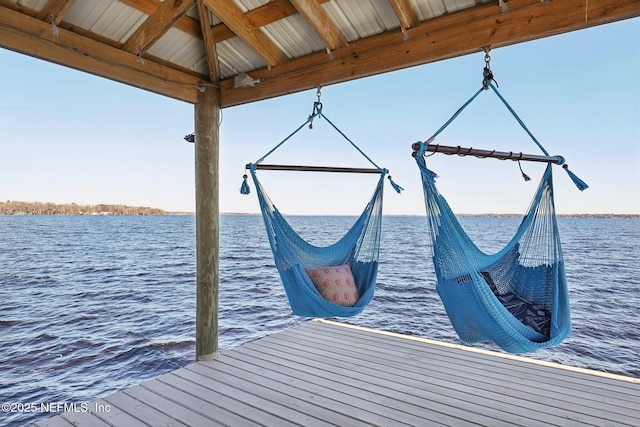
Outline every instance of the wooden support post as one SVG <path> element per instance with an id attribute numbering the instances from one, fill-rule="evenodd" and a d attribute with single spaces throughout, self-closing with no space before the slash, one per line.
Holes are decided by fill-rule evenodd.
<path id="1" fill-rule="evenodd" d="M 195 106 L 195 148 L 196 202 L 196 247 L 197 291 L 196 314 L 196 360 L 212 360 L 217 358 L 218 342 L 219 231 L 219 141 L 220 95 L 219 89 L 209 86 L 198 92 L 197 104 Z"/>

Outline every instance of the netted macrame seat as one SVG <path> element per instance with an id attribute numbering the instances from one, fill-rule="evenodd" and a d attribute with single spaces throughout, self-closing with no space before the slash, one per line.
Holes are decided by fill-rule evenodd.
<path id="1" fill-rule="evenodd" d="M 309 317 L 346 317 L 353 316 L 363 311 L 373 298 L 377 274 L 381 228 L 384 179 L 388 171 L 379 167 L 322 113 L 322 105 L 319 101 L 314 104 L 313 114 L 291 134 L 256 162 L 247 165 L 256 188 L 262 215 L 276 266 L 293 312 L 298 315 Z M 360 216 L 338 241 L 328 246 L 314 246 L 296 232 L 270 199 L 257 177 L 256 171 L 261 168 L 275 170 L 376 173 L 380 176 L 372 196 Z M 263 165 L 262 161 L 308 124 L 311 129 L 314 118 L 322 118 L 375 167 L 374 169 L 307 166 Z M 240 193 L 249 194 L 246 174 Z M 388 177 L 390 184 L 398 193 L 403 189 Z"/>
<path id="2" fill-rule="evenodd" d="M 569 335 L 571 328 L 568 289 L 554 205 L 551 165 L 547 167 L 529 209 L 513 237 L 503 249 L 493 254 L 484 253 L 470 239 L 435 185 L 435 174 L 427 168 L 423 156 L 417 158 L 421 174 L 437 281 L 436 288 L 456 333 L 466 343 L 493 341 L 506 351 L 513 353 L 529 352 L 558 344 Z"/>
<path id="3" fill-rule="evenodd" d="M 291 226 L 269 198 L 256 176 L 255 169 L 251 168 L 251 172 L 260 203 L 261 210 L 275 263 L 293 312 L 299 316 L 312 317 L 346 317 L 353 316 L 363 311 L 373 298 L 377 274 L 382 215 L 382 203 L 385 171 L 381 175 L 371 199 L 360 216 L 341 239 L 329 246 L 315 246 L 303 239 Z M 349 265 L 354 278 L 359 297 L 356 303 L 352 306 L 339 305 L 323 297 L 306 272 L 312 268 Z"/>
<path id="4" fill-rule="evenodd" d="M 570 309 L 567 283 L 555 209 L 552 173 L 552 163 L 561 165 L 578 188 L 583 191 L 588 186 L 568 169 L 561 156 L 551 156 L 533 135 L 496 88 L 489 65 L 489 54 L 486 50 L 483 86 L 442 126 L 427 141 L 414 144 L 414 156 L 421 174 L 433 259 L 437 282 L 436 287 L 452 325 L 462 341 L 469 343 L 492 341 L 507 352 L 522 353 L 556 345 L 563 341 L 571 332 Z M 427 168 L 425 158 L 426 151 L 438 152 L 438 144 L 431 144 L 439 134 L 456 119 L 467 106 L 482 93 L 487 91 L 494 92 L 546 157 L 539 156 L 526 155 L 534 161 L 547 161 L 547 166 L 527 212 L 517 230 L 507 245 L 497 253 L 489 254 L 479 249 L 465 232 L 445 199 L 439 192 L 435 184 L 436 174 Z M 520 161 L 524 154 L 514 157 L 512 151 L 505 157 L 500 157 L 493 151 L 482 154 L 471 154 L 480 157 L 495 157 Z M 450 154 L 466 155 L 474 150 L 459 148 Z M 530 179 L 522 172 L 525 179 Z"/>

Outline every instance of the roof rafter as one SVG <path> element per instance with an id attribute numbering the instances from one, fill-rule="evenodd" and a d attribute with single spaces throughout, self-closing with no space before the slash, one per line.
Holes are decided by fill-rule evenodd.
<path id="1" fill-rule="evenodd" d="M 267 25 L 281 19 L 294 15 L 298 12 L 289 0 L 273 0 L 268 3 L 246 12 L 245 16 L 249 21 L 253 22 L 255 26 L 260 27 Z M 223 23 L 213 26 L 214 38 L 216 42 L 220 42 L 235 36 L 232 30 Z"/>
<path id="2" fill-rule="evenodd" d="M 199 21 L 186 15 L 179 18 L 175 24 L 175 28 L 179 29 L 195 37 L 202 39 Z M 118 0 L 148 15 L 153 15 L 162 4 L 162 2 L 155 0 Z"/>
<path id="3" fill-rule="evenodd" d="M 418 16 L 415 11 L 410 1 L 411 0 L 389 0 L 389 2 L 393 8 L 400 22 L 403 29 L 413 28 L 419 25 L 420 23 Z"/>
<path id="4" fill-rule="evenodd" d="M 145 60 L 144 66 L 139 65 L 137 56 L 113 47 L 61 28 L 57 36 L 52 35 L 51 25 L 28 15 L 0 6 L 0 46 L 12 50 L 90 73 L 191 103 L 197 102 L 197 91 L 194 87 L 203 81 L 199 78 L 191 75 L 149 60 Z"/>
<path id="5" fill-rule="evenodd" d="M 406 31 L 407 40 L 397 30 L 353 42 L 345 48 L 336 50 L 333 54 L 333 62 L 328 60 L 325 52 L 318 52 L 293 60 L 287 64 L 250 72 L 253 78 L 262 79 L 260 83 L 251 88 L 241 89 L 233 88 L 232 78 L 220 82 L 223 107 L 246 103 L 349 80 L 481 51 L 486 46 L 499 47 L 633 17 L 640 16 L 640 0 L 590 0 L 586 10 L 584 0 L 567 0 L 550 2 L 537 0 L 510 0 L 508 12 L 503 12 L 497 2 L 474 7 L 427 20 L 417 27 Z"/>
<path id="6" fill-rule="evenodd" d="M 212 26 L 209 13 L 202 0 L 196 0 L 196 3 L 200 19 L 201 30 L 204 42 L 207 65 L 208 65 L 209 75 L 211 82 L 217 83 L 219 79 L 219 73 L 216 54 L 216 45 L 211 30 Z"/>
<path id="7" fill-rule="evenodd" d="M 169 30 L 177 20 L 183 16 L 195 5 L 193 0 L 165 0 L 159 8 L 151 15 L 150 15 L 128 40 L 123 44 L 122 49 L 130 53 L 140 54 Z"/>
<path id="8" fill-rule="evenodd" d="M 34 9 L 12 0 L 0 0 L 0 46 L 9 49 L 188 102 L 197 102 L 197 91 L 193 86 L 214 84 L 220 87 L 222 106 L 227 107 L 372 75 L 476 52 L 487 46 L 495 48 L 607 23 L 640 16 L 640 0 L 566 0 L 562 1 L 510 0 L 505 9 L 495 0 L 425 20 L 415 27 L 399 31 L 395 29 L 353 41 L 327 55 L 324 50 L 289 60 L 259 27 L 297 13 L 290 0 L 274 0 L 244 14 L 232 0 L 200 0 L 206 9 L 212 4 L 233 17 L 225 22 L 234 22 L 237 31 L 244 36 L 258 34 L 249 46 L 263 55 L 272 54 L 273 65 L 248 71 L 257 84 L 246 89 L 235 88 L 232 74 L 224 80 L 217 82 L 215 45 L 222 40 L 216 38 L 218 25 L 211 27 L 209 12 L 200 10 L 201 21 L 185 15 L 174 24 L 174 28 L 189 28 L 188 33 L 205 40 L 207 57 L 202 54 L 198 57 L 200 61 L 206 60 L 211 72 L 204 75 L 184 64 L 168 58 L 146 54 L 144 63 L 138 61 L 137 52 L 130 53 L 121 50 L 122 45 L 118 40 L 65 20 L 63 15 L 58 32 L 46 15 L 53 9 L 62 10 L 73 3 L 60 0 L 54 0 L 44 6 L 49 12 Z M 135 6 L 156 11 L 163 5 L 157 0 L 119 0 Z M 87 5 L 76 2 L 75 6 L 86 9 Z M 284 59 L 279 64 L 276 58 Z"/>
<path id="9" fill-rule="evenodd" d="M 329 49 L 333 50 L 348 45 L 340 31 L 319 3 L 315 0 L 290 0 L 293 5 L 311 26 Z"/>
<path id="10" fill-rule="evenodd" d="M 297 9 L 293 5 L 290 0 L 273 0 L 254 9 L 250 10 L 245 13 L 246 18 L 254 23 L 258 28 L 299 13 Z M 233 37 L 236 35 L 223 23 L 213 26 L 214 36 L 217 43 Z M 328 2 L 330 0 L 315 0 L 320 4 Z"/>
<path id="11" fill-rule="evenodd" d="M 288 57 L 260 30 L 260 27 L 247 17 L 232 0 L 203 0 L 207 8 L 213 13 L 237 36 L 257 53 L 261 57 L 264 59 L 268 66 L 274 66 L 283 64 L 289 61 Z"/>
<path id="12" fill-rule="evenodd" d="M 75 0 L 49 0 L 41 10 L 38 15 L 38 19 L 49 22 L 54 21 L 56 25 L 60 24 L 65 15 L 75 2 Z"/>
<path id="13" fill-rule="evenodd" d="M 253 21 L 258 26 L 263 26 L 298 13 L 296 9 L 289 0 L 273 0 L 256 8 L 246 12 L 247 18 Z"/>

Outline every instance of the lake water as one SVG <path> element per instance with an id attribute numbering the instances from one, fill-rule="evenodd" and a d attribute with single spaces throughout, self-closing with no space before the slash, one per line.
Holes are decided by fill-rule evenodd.
<path id="1" fill-rule="evenodd" d="M 88 402 L 195 361 L 195 222 L 193 216 L 127 217 L 84 216 L 0 216 L 0 403 L 34 404 L 62 402 Z M 640 219 L 559 218 L 571 300 L 573 332 L 561 345 L 526 355 L 533 358 L 640 378 L 640 262 Z M 271 255 L 260 216 L 223 215 L 221 221 L 219 348 L 221 352 L 304 321 L 291 313 Z M 342 322 L 460 344 L 435 291 L 435 280 L 428 250 L 425 217 L 384 217 L 376 297 L 363 313 Z M 495 250 L 505 243 L 510 230 L 515 231 L 520 218 L 464 217 L 460 221 L 483 250 Z M 293 217 L 290 222 L 307 238 L 322 230 L 331 230 L 337 238 L 354 221 L 353 217 Z M 0 425 L 22 425 L 53 415 L 38 412 L 1 412 Z M 483 343 L 475 346 L 500 351 L 495 345 Z"/>

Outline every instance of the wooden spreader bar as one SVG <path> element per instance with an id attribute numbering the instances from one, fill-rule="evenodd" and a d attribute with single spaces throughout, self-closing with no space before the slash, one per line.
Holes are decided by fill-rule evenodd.
<path id="1" fill-rule="evenodd" d="M 504 152 L 493 150 L 488 150 L 462 147 L 458 146 L 445 146 L 437 144 L 427 144 L 426 152 L 441 153 L 449 155 L 470 156 L 485 158 L 489 157 L 503 160 L 528 161 L 550 163 L 556 163 L 560 164 L 564 162 L 563 158 L 559 156 L 550 156 L 519 153 L 509 152 Z M 415 144 L 411 147 L 415 150 L 420 149 L 420 144 Z M 413 152 L 414 156 L 418 154 L 416 151 Z"/>
<path id="2" fill-rule="evenodd" d="M 383 170 L 376 168 L 361 168 L 339 167 L 313 166 L 285 165 L 263 164 L 257 164 L 255 169 L 264 170 L 293 171 L 322 172 L 354 173 L 372 173 L 381 174 Z M 249 169 L 251 165 L 247 164 L 245 168 Z"/>

